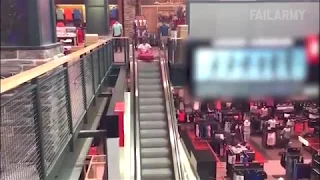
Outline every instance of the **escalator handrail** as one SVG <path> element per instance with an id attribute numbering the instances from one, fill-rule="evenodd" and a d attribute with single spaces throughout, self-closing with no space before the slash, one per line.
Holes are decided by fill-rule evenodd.
<path id="1" fill-rule="evenodd" d="M 131 103 L 132 107 L 131 116 L 131 124 L 130 128 L 131 132 L 130 136 L 131 148 L 131 154 L 130 152 L 131 158 L 131 166 L 132 164 L 131 171 L 131 177 L 134 177 L 134 180 L 141 180 L 141 158 L 140 152 L 141 154 L 140 145 L 140 134 L 139 107 L 139 103 L 138 96 L 139 98 L 138 85 L 137 64 L 137 60 L 135 56 L 135 48 L 133 44 L 132 46 L 132 57 L 130 63 L 130 78 L 131 90 L 130 88 L 131 96 Z"/>
<path id="2" fill-rule="evenodd" d="M 164 53 L 160 50 L 159 49 L 160 63 L 162 80 L 163 80 L 164 93 L 165 97 L 165 102 L 167 111 L 169 134 L 170 142 L 172 153 L 172 159 L 174 171 L 174 179 L 176 179 L 183 180 L 184 178 L 182 171 L 182 169 L 178 145 L 178 138 L 179 136 L 177 127 L 176 122 L 174 116 L 172 98 L 171 88 L 170 83 L 168 79 L 168 65 Z"/>

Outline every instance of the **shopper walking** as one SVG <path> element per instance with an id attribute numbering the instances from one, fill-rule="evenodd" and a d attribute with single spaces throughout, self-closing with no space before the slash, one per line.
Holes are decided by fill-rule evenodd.
<path id="1" fill-rule="evenodd" d="M 115 37 L 114 44 L 114 48 L 115 52 L 117 52 L 119 47 L 120 51 L 121 52 L 122 52 L 122 48 L 120 36 L 121 37 L 123 33 L 123 28 L 122 24 L 117 21 L 112 25 L 113 38 L 114 37 Z"/>

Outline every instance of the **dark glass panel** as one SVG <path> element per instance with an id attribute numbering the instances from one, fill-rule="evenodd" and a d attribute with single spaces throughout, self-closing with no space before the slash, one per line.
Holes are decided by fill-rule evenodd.
<path id="1" fill-rule="evenodd" d="M 28 46 L 30 41 L 29 40 L 29 36 L 28 7 L 28 3 L 31 1 L 23 0 L 1 0 L 1 46 Z"/>

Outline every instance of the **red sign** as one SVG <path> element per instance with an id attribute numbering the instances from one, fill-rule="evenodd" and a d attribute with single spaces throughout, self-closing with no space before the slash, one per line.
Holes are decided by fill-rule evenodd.
<path id="1" fill-rule="evenodd" d="M 124 147 L 124 115 L 125 107 L 124 102 L 117 102 L 115 106 L 114 111 L 115 112 L 118 114 L 119 124 L 119 143 L 120 147 Z"/>
<path id="2" fill-rule="evenodd" d="M 306 47 L 308 60 L 310 64 L 319 64 L 319 36 L 317 35 L 312 35 L 307 37 L 307 42 Z"/>

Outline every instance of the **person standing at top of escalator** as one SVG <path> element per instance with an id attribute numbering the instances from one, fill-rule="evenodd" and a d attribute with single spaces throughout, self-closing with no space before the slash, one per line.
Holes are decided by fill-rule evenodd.
<path id="1" fill-rule="evenodd" d="M 115 41 L 113 42 L 115 42 L 114 47 L 115 52 L 119 51 L 118 50 L 119 47 L 120 51 L 121 52 L 122 52 L 122 48 L 120 36 L 121 37 L 123 33 L 123 28 L 122 24 L 117 21 L 112 25 L 112 29 L 113 37 L 115 37 Z"/>

